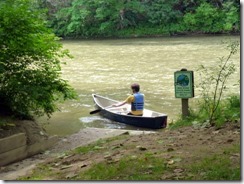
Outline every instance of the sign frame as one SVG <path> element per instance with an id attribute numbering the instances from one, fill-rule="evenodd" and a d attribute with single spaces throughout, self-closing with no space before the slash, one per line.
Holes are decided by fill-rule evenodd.
<path id="1" fill-rule="evenodd" d="M 194 75 L 193 71 L 183 70 L 179 71 L 174 72 L 174 76 L 175 94 L 175 98 L 180 98 L 184 99 L 193 98 L 194 96 Z"/>

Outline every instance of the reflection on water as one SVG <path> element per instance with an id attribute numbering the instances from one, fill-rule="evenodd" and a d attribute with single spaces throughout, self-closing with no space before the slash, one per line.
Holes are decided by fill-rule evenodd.
<path id="1" fill-rule="evenodd" d="M 91 122 L 97 121 L 105 123 L 111 122 L 109 119 L 103 118 L 99 116 L 89 116 L 87 117 L 83 117 L 79 118 L 81 122 L 86 123 L 93 123 Z"/>
<path id="2" fill-rule="evenodd" d="M 130 92 L 130 84 L 136 82 L 141 85 L 141 90 L 145 95 L 145 108 L 168 114 L 168 121 L 169 123 L 175 120 L 181 112 L 181 100 L 174 97 L 174 72 L 183 68 L 194 71 L 195 85 L 199 79 L 196 69 L 201 65 L 215 67 L 219 57 L 225 56 L 229 53 L 225 50 L 226 45 L 221 41 L 232 40 L 238 41 L 240 36 L 214 36 L 204 37 L 181 37 L 130 39 L 98 40 L 82 40 L 63 41 L 64 47 L 69 49 L 74 58 L 72 59 L 63 59 L 67 64 L 62 67 L 62 72 L 63 78 L 68 80 L 78 93 L 80 99 L 65 102 L 64 104 L 60 104 L 60 111 L 53 114 L 52 118 L 48 121 L 44 116 L 38 120 L 45 125 L 46 129 L 50 134 L 65 135 L 79 131 L 79 129 L 87 126 L 102 127 L 115 125 L 115 128 L 137 129 L 139 128 L 108 122 L 102 119 L 96 119 L 97 115 L 90 115 L 89 112 L 95 109 L 91 94 L 94 93 L 109 97 L 109 98 L 120 101 L 125 99 Z M 239 86 L 234 86 L 240 78 L 240 57 L 238 53 L 232 59 L 238 69 L 228 82 L 228 93 L 239 93 Z M 195 87 L 195 98 L 189 100 L 192 109 L 199 98 L 199 88 Z M 89 119 L 93 122 L 86 123 Z"/>
<path id="3" fill-rule="evenodd" d="M 90 127 L 105 128 L 109 128 L 122 129 L 126 128 L 126 125 L 122 123 L 112 121 L 108 119 L 104 118 L 100 116 L 89 116 L 85 117 L 82 117 L 78 119 L 86 126 L 84 127 Z"/>

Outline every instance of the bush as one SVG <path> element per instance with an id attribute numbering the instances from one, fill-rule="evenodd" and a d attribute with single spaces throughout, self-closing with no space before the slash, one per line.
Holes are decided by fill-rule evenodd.
<path id="1" fill-rule="evenodd" d="M 42 12 L 34 8 L 35 6 L 31 0 L 6 0 L 0 2 L 0 85 L 0 100 L 1 110 L 14 114 L 16 116 L 23 118 L 31 118 L 35 115 L 40 115 L 47 114 L 49 117 L 56 109 L 55 101 L 69 99 L 76 97 L 75 96 L 74 90 L 68 85 L 66 81 L 60 78 L 61 65 L 60 67 L 60 57 L 69 56 L 68 51 L 62 50 L 62 46 L 58 41 L 59 39 L 46 27 L 45 22 L 42 18 Z"/>

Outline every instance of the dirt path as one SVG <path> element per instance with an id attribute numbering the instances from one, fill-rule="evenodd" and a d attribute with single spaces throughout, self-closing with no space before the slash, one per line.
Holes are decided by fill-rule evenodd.
<path id="1" fill-rule="evenodd" d="M 155 133 L 152 131 L 135 131 L 129 130 L 109 129 L 91 128 L 81 129 L 78 133 L 76 133 L 67 137 L 60 138 L 59 142 L 50 149 L 41 154 L 36 155 L 34 156 L 15 163 L 9 165 L 4 167 L 0 167 L 0 178 L 3 180 L 14 180 L 19 177 L 22 176 L 26 175 L 32 171 L 38 163 L 44 162 L 45 160 L 49 158 L 58 157 L 62 156 L 65 152 L 73 149 L 80 146 L 86 145 L 92 142 L 96 141 L 100 139 L 107 138 L 123 134 L 128 133 L 131 135 L 137 135 L 142 134 Z"/>

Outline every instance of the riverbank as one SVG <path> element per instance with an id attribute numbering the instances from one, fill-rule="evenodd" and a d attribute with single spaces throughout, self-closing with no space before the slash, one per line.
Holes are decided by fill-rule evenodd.
<path id="1" fill-rule="evenodd" d="M 86 129 L 60 140 L 60 142 L 51 149 L 42 154 L 36 156 L 24 161 L 1 168 L 1 172 L 0 177 L 5 180 L 85 180 L 240 180 L 240 121 L 233 123 L 227 123 L 220 128 L 212 127 L 196 127 L 190 126 L 172 130 L 167 128 L 163 130 L 148 134 L 141 132 L 134 131 L 135 134 L 122 130 L 100 129 Z"/>
<path id="2" fill-rule="evenodd" d="M 44 162 L 48 159 L 64 156 L 66 152 L 69 152 L 77 147 L 87 145 L 100 139 L 104 139 L 124 134 L 136 135 L 141 134 L 155 133 L 152 131 L 140 131 L 126 130 L 112 129 L 90 128 L 85 128 L 76 133 L 69 136 L 64 137 L 60 137 L 58 142 L 49 149 L 41 153 L 36 155 L 8 165 L 0 167 L 0 178 L 3 180 L 15 180 L 19 177 L 23 177 L 29 173 L 39 164 Z M 23 126 L 18 126 L 21 127 L 18 132 L 25 132 L 23 127 L 30 132 L 36 132 L 40 128 L 38 125 L 34 126 L 30 126 L 28 127 L 22 123 Z M 28 139 L 29 140 L 33 138 L 33 134 L 26 134 L 29 136 Z M 12 134 L 14 134 L 15 130 L 11 130 Z M 5 135 L 10 135 L 11 133 L 9 132 Z M 32 124 L 36 124 L 33 121 Z M 42 137 L 39 139 L 42 140 Z"/>
<path id="3" fill-rule="evenodd" d="M 92 38 L 90 37 L 61 37 L 61 40 L 66 41 L 76 41 L 80 40 L 89 41 L 96 41 L 113 40 L 117 40 L 130 39 L 134 39 L 136 38 L 141 39 L 145 38 L 149 39 L 160 38 L 186 38 L 191 37 L 189 38 L 200 37 L 212 37 L 235 36 L 240 36 L 240 33 L 202 33 L 198 33 L 194 32 L 190 33 L 189 32 L 187 33 L 178 33 L 170 35 L 171 34 L 162 34 L 144 35 L 140 35 L 134 34 L 126 36 L 110 36 L 104 37 L 104 36 Z"/>

